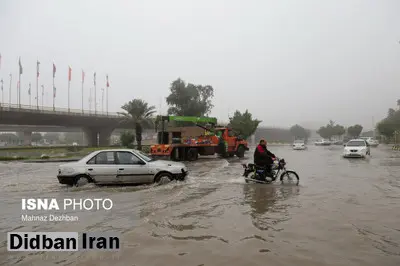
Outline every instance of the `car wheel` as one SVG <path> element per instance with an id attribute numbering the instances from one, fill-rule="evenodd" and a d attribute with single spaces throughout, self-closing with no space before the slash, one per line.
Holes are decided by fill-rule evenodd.
<path id="1" fill-rule="evenodd" d="M 172 175 L 170 173 L 164 172 L 159 174 L 158 174 L 155 179 L 154 182 L 158 184 L 165 184 L 171 182 L 173 179 Z"/>
<path id="2" fill-rule="evenodd" d="M 74 182 L 74 186 L 79 187 L 81 187 L 88 184 L 89 182 L 90 184 L 90 181 L 88 177 L 84 175 L 80 175 L 76 177 Z"/>

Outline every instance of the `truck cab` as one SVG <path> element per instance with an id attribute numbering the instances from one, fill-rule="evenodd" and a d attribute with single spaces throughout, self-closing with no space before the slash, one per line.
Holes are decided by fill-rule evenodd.
<path id="1" fill-rule="evenodd" d="M 244 157 L 244 155 L 245 151 L 249 150 L 248 146 L 248 142 L 235 133 L 232 128 L 226 127 L 216 127 L 214 130 L 216 136 L 222 141 L 221 136 L 224 142 L 224 152 L 220 151 L 218 153 L 224 156 L 227 156 L 232 157 L 235 155 L 239 157 L 240 158 Z M 219 141 L 220 147 L 222 147 L 222 145 Z"/>

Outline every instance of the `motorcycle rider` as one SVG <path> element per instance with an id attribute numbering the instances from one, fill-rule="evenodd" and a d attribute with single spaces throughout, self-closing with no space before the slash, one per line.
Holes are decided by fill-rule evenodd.
<path id="1" fill-rule="evenodd" d="M 258 166 L 259 167 L 263 167 L 266 171 L 265 175 L 261 176 L 262 180 L 260 181 L 265 181 L 266 176 L 271 174 L 271 164 L 272 166 L 274 159 L 275 161 L 275 155 L 268 150 L 267 147 L 267 143 L 265 139 L 261 139 L 258 146 L 256 148 L 254 154 L 254 164 Z"/>

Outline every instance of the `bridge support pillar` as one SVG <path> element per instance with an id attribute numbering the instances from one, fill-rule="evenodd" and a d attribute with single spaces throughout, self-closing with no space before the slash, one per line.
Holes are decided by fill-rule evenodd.
<path id="1" fill-rule="evenodd" d="M 32 142 L 32 132 L 30 131 L 24 131 L 23 134 L 23 142 L 24 146 L 31 146 Z"/>
<path id="2" fill-rule="evenodd" d="M 106 147 L 110 145 L 110 140 L 111 134 L 114 129 L 112 128 L 87 128 L 84 130 L 86 137 L 88 146 L 91 147 Z"/>

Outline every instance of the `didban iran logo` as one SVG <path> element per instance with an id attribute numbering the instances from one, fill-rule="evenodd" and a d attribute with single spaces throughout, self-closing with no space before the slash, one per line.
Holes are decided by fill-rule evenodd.
<path id="1" fill-rule="evenodd" d="M 102 210 L 107 211 L 111 210 L 113 206 L 112 200 L 108 198 L 103 199 L 99 198 L 93 199 L 76 199 L 66 198 L 62 200 L 58 200 L 54 198 L 29 198 L 27 199 L 23 198 L 21 202 L 21 207 L 22 211 L 43 211 L 47 212 L 52 211 L 98 211 Z M 62 213 L 62 214 L 47 213 L 44 215 L 34 215 L 22 214 L 21 218 L 23 222 L 24 221 L 77 221 L 79 220 L 78 216 L 73 216 Z"/>

